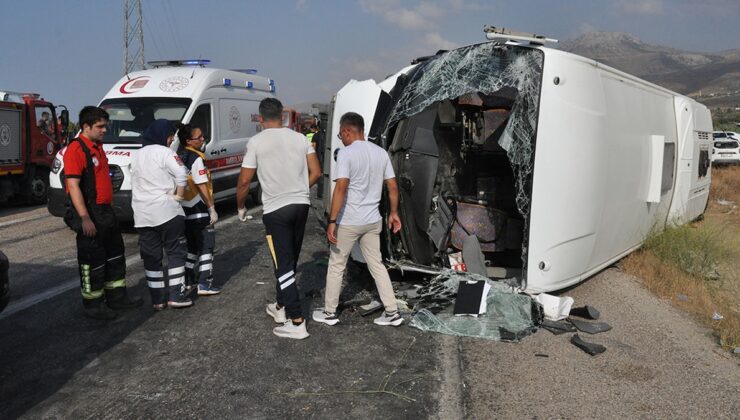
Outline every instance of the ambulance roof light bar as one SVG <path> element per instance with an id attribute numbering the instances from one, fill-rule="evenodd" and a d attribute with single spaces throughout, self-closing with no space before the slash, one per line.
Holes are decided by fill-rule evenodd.
<path id="1" fill-rule="evenodd" d="M 211 62 L 211 60 L 205 59 L 198 59 L 196 60 L 163 60 L 149 61 L 146 63 L 154 68 L 165 67 L 193 66 L 204 67 Z"/>
<path id="2" fill-rule="evenodd" d="M 511 41 L 529 42 L 530 44 L 543 45 L 547 42 L 554 43 L 558 43 L 558 40 L 535 34 L 516 31 L 504 28 L 499 28 L 489 25 L 485 25 L 483 30 L 488 40 L 492 40 L 504 42 Z"/>

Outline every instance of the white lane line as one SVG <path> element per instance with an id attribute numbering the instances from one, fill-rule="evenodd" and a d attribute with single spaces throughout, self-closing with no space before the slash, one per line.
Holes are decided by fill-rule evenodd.
<path id="1" fill-rule="evenodd" d="M 10 226 L 17 224 L 26 222 L 40 219 L 50 217 L 54 217 L 49 214 L 40 214 L 42 215 L 30 216 L 24 218 L 12 220 L 0 223 L 0 228 Z"/>
<path id="2" fill-rule="evenodd" d="M 42 292 L 28 296 L 20 300 L 11 302 L 5 310 L 0 315 L 1 320 L 28 308 L 79 286 L 79 278 L 75 278 L 64 282 Z M 126 266 L 129 267 L 141 261 L 139 254 L 126 259 Z M 217 223 L 217 226 L 229 224 L 238 219 L 235 214 L 224 219 L 222 223 Z M 252 209 L 248 210 L 247 214 L 254 214 L 261 210 L 261 205 Z M 65 263 L 71 260 L 65 260 Z M 77 261 L 75 259 L 70 261 Z"/>
<path id="3" fill-rule="evenodd" d="M 80 281 L 78 277 L 66 281 L 42 292 L 29 296 L 17 301 L 11 302 L 5 310 L 0 315 L 0 320 L 19 312 L 74 288 L 80 287 Z M 138 254 L 126 259 L 126 266 L 129 267 L 142 260 Z"/>

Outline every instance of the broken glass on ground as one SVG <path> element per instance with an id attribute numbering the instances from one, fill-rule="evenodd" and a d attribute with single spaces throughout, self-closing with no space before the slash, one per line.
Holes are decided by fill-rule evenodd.
<path id="1" fill-rule="evenodd" d="M 482 338 L 499 341 L 518 341 L 535 332 L 543 317 L 541 307 L 528 296 L 517 293 L 509 286 L 472 273 L 462 273 L 449 270 L 445 270 L 431 281 L 427 290 L 419 292 L 422 298 L 418 303 L 421 308 L 412 319 L 410 325 L 421 330 L 451 335 Z M 487 300 L 487 312 L 476 317 L 454 316 L 450 306 L 454 299 L 459 283 L 470 280 L 487 282 L 491 287 Z M 425 303 L 435 307 L 442 307 L 435 316 L 431 309 L 425 307 Z"/>

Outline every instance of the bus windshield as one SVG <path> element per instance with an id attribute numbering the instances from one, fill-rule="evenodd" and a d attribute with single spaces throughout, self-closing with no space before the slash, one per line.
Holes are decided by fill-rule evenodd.
<path id="1" fill-rule="evenodd" d="M 158 119 L 167 119 L 174 124 L 181 121 L 191 102 L 190 98 L 120 98 L 104 100 L 100 106 L 110 114 L 110 122 L 104 138 L 104 143 L 123 143 L 140 144 L 142 136 L 147 127 L 154 121 Z"/>

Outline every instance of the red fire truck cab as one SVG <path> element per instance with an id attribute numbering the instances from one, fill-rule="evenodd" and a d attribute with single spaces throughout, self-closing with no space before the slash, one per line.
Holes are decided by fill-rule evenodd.
<path id="1" fill-rule="evenodd" d="M 39 94 L 0 91 L 0 203 L 13 199 L 19 199 L 31 204 L 41 204 L 46 202 L 49 187 L 49 172 L 55 155 L 60 147 L 62 136 L 60 130 L 60 125 L 66 126 L 66 121 L 59 123 L 53 104 L 41 98 Z"/>

